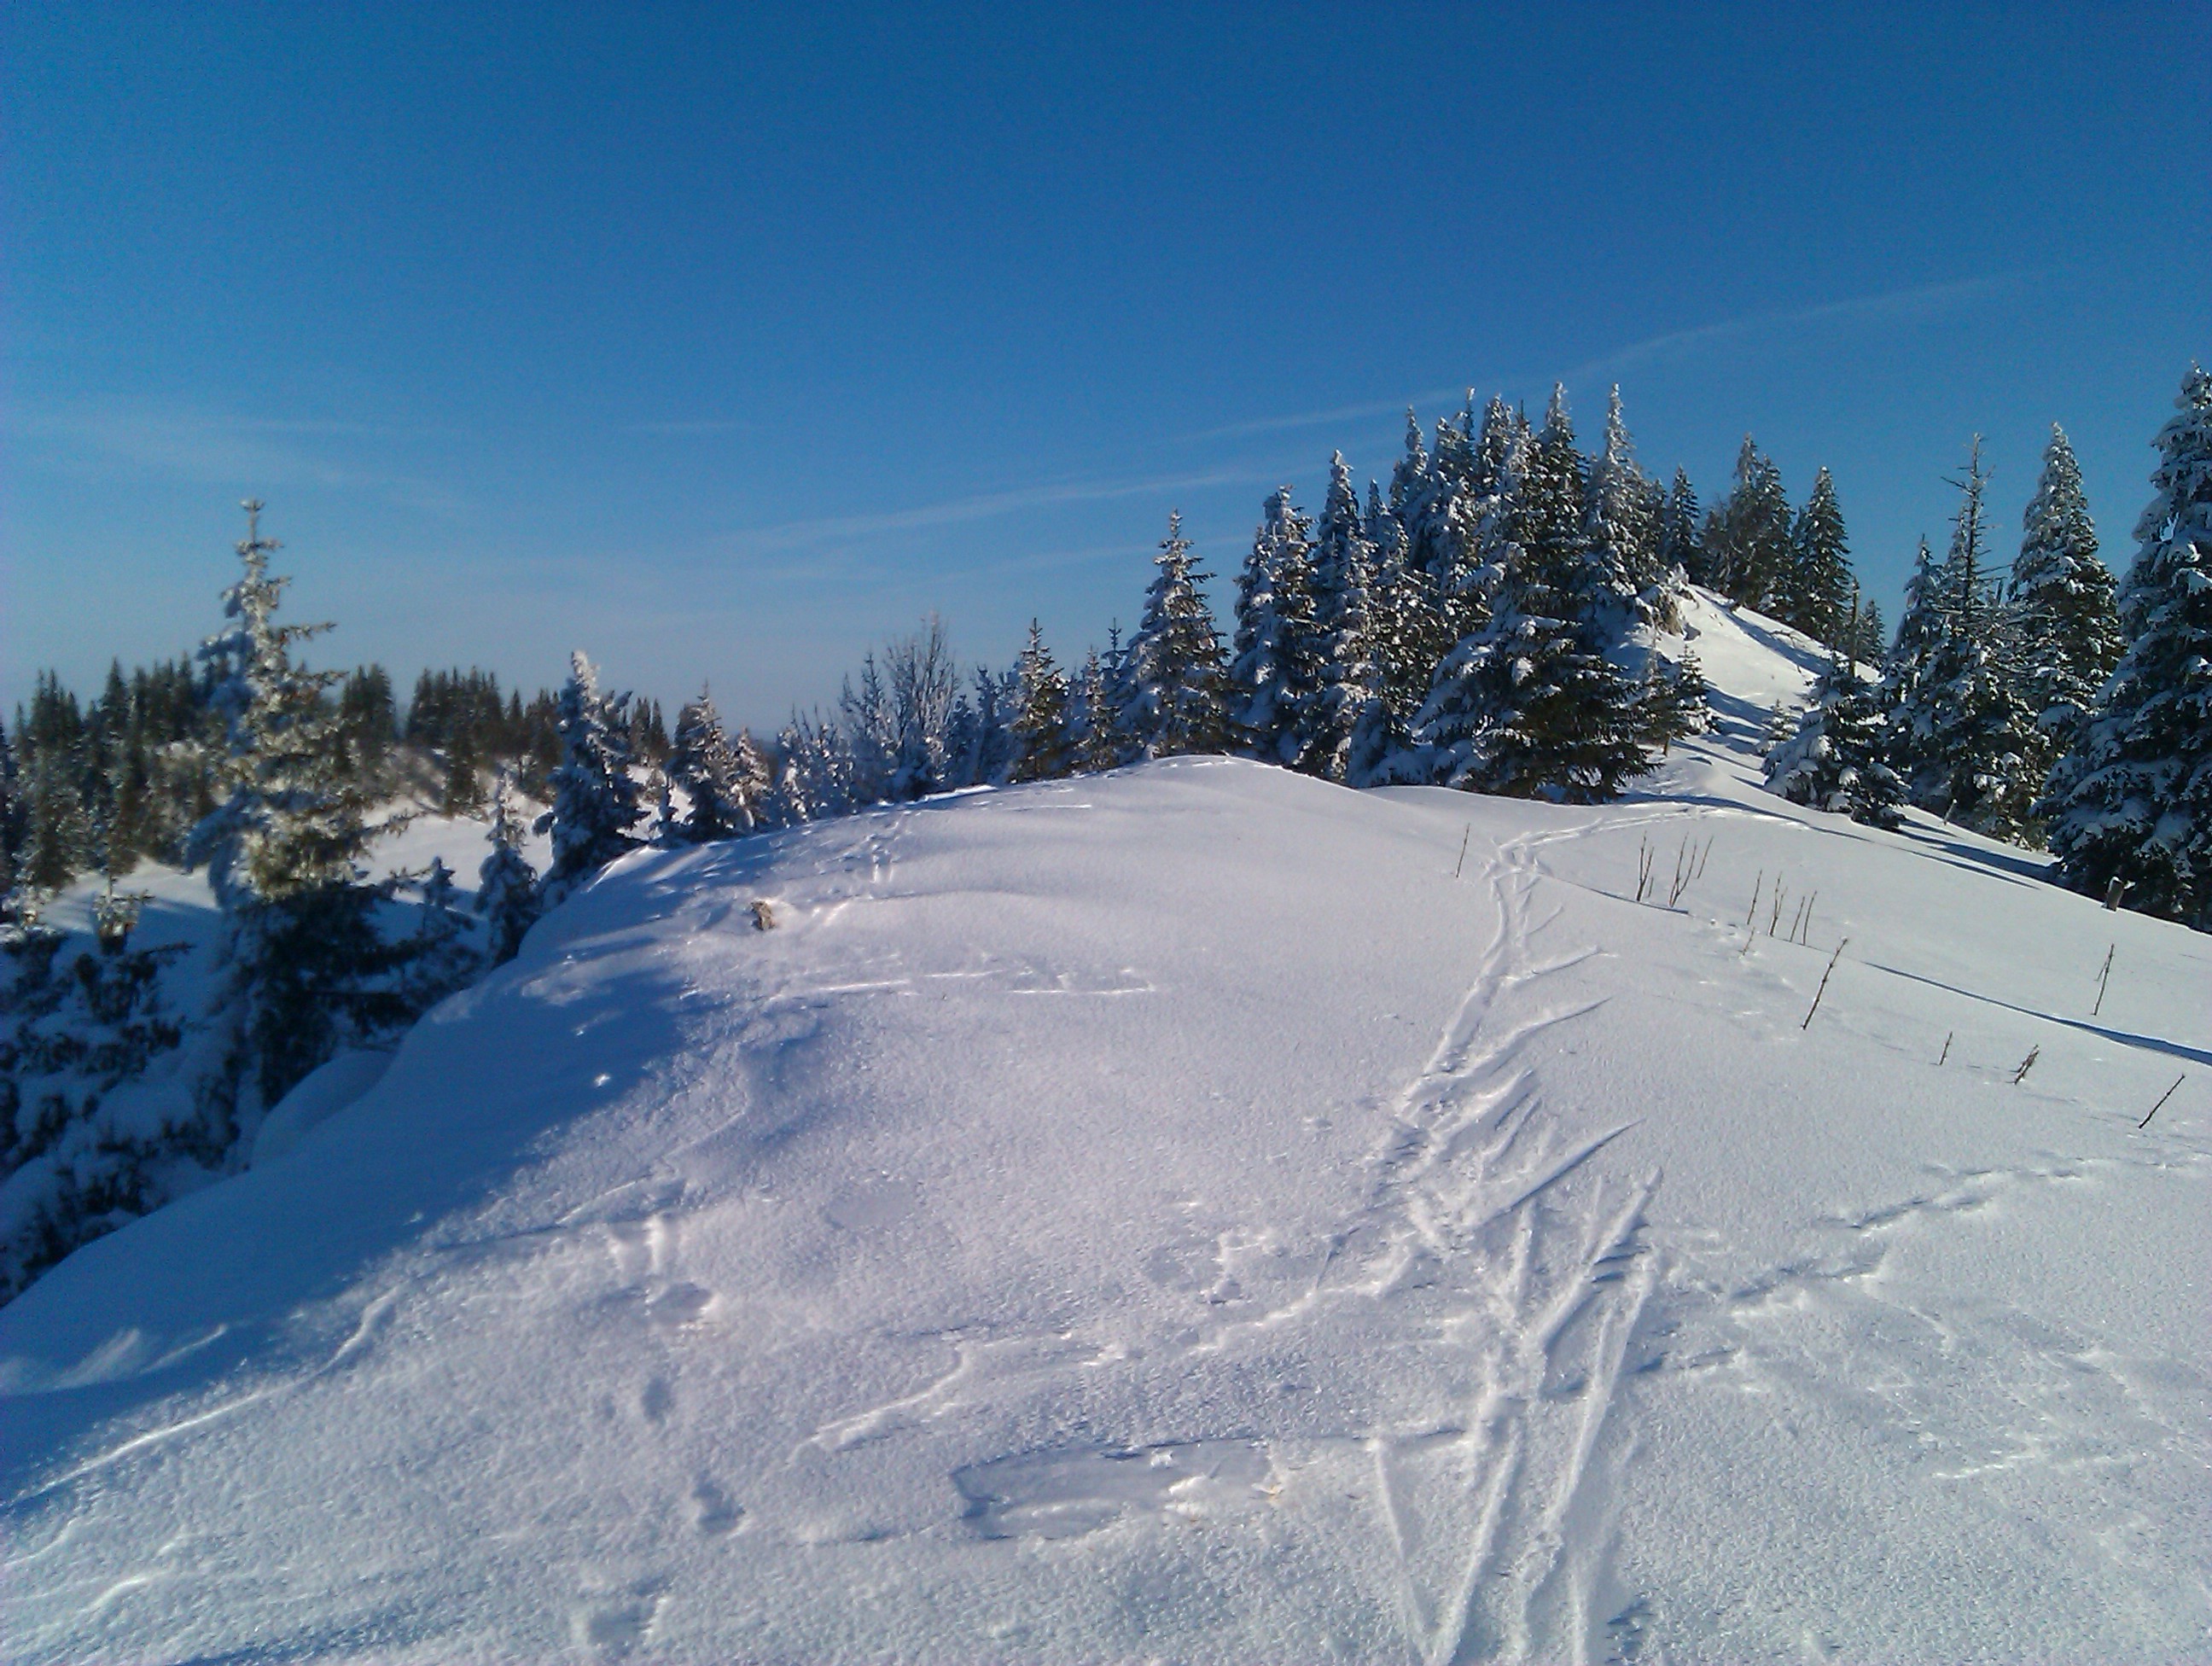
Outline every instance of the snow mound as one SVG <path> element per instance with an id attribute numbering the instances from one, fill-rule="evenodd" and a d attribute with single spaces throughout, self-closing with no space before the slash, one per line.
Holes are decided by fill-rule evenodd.
<path id="1" fill-rule="evenodd" d="M 258 1165 L 276 1160 L 295 1149 L 306 1132 L 365 1095 L 380 1079 L 390 1062 L 390 1053 L 375 1049 L 353 1049 L 338 1054 L 301 1080 L 269 1113 L 255 1134 L 251 1153 L 252 1164 Z"/>
<path id="2" fill-rule="evenodd" d="M 520 960 L 432 1013 L 365 1094 L 300 1134 L 291 1152 L 82 1250 L 0 1315 L 0 1487 L 9 1550 L 0 1630 L 9 1658 L 1350 1659 L 2204 1657 L 2212 1632 L 2204 1291 L 2212 941 L 2049 888 L 2031 856 L 1917 818 L 1887 835 L 1765 795 L 1743 743 L 1819 666 L 1776 626 L 1697 600 L 1686 620 L 1726 721 L 1625 804 L 1572 809 L 1415 789 L 1358 794 L 1254 764 L 1206 758 L 941 800 L 694 851 L 631 855 L 534 930 Z"/>

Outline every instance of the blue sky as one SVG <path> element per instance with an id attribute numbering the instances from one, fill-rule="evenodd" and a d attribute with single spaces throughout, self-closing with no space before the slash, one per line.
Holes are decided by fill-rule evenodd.
<path id="1" fill-rule="evenodd" d="M 7 9 L 0 321 L 0 702 L 20 700 L 41 666 L 88 687 L 108 663 L 177 653 L 213 628 L 244 495 L 264 496 L 301 615 L 338 620 L 325 661 L 484 665 L 534 688 L 586 646 L 615 682 L 672 702 L 709 678 L 726 711 L 759 725 L 827 696 L 868 644 L 940 611 L 964 655 L 1007 660 L 1034 611 L 1065 660 L 1135 612 L 1169 508 L 1179 506 L 1223 590 L 1275 483 L 1316 503 L 1331 450 L 1386 475 L 1410 400 L 1429 426 L 1471 386 L 1536 404 L 1563 378 L 1586 435 L 1618 380 L 1644 461 L 1717 494 L 1747 429 L 1774 453 L 1800 499 L 1820 463 L 1834 470 L 1859 567 L 1889 611 L 1917 534 L 1941 539 L 1969 435 L 1984 433 L 2001 525 L 2014 526 L 2052 420 L 2075 440 L 2109 560 L 2124 566 L 2157 429 L 2190 358 L 2212 356 L 2210 46 L 2199 6 L 1612 9 L 560 7 L 18 4 Z"/>

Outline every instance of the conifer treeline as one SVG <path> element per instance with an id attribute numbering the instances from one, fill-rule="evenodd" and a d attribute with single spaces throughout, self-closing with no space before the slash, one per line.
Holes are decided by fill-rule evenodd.
<path id="1" fill-rule="evenodd" d="M 125 674 L 115 665 L 100 696 L 83 703 L 50 672 L 39 675 L 31 702 L 0 728 L 0 894 L 19 880 L 27 889 L 53 892 L 84 872 L 127 878 L 143 860 L 179 864 L 189 830 L 213 808 L 225 727 L 210 671 L 181 659 Z M 543 796 L 561 757 L 555 693 L 543 689 L 526 705 L 518 690 L 502 696 L 496 675 L 479 669 L 422 672 L 402 716 L 386 668 L 370 664 L 335 680 L 317 696 L 335 721 L 332 735 L 343 775 L 387 796 L 411 791 L 449 816 L 481 812 L 492 776 L 507 768 L 525 792 Z M 658 765 L 672 745 L 659 702 L 642 700 L 626 711 L 637 757 Z"/>
<path id="2" fill-rule="evenodd" d="M 2154 496 L 2135 529 L 2138 549 L 2123 586 L 2103 564 L 2077 462 L 2064 433 L 2054 424 L 2008 575 L 1995 563 L 1978 440 L 1970 451 L 1948 550 L 1940 561 L 1922 541 L 1896 635 L 1872 682 L 1854 647 L 1838 653 L 1793 737 L 1768 758 L 1769 783 L 1790 799 L 1893 826 L 1904 803 L 1992 836 L 2051 850 L 2061 884 L 2212 930 L 2212 378 L 2192 364 L 2155 445 Z"/>
<path id="3" fill-rule="evenodd" d="M 1993 572 L 1979 450 L 1970 456 L 1947 556 L 1923 550 L 1892 642 L 1852 581 L 1842 513 L 1826 471 L 1793 512 L 1771 462 L 1747 440 L 1730 491 L 1706 514 L 1680 471 L 1663 491 L 1637 465 L 1615 393 L 1596 455 L 1580 451 L 1560 391 L 1537 427 L 1497 399 L 1437 423 L 1432 453 L 1410 419 L 1405 457 L 1361 499 L 1340 455 L 1316 517 L 1273 492 L 1236 581 L 1232 630 L 1223 640 L 1191 545 L 1171 514 L 1135 633 L 1063 671 L 1035 624 L 1013 668 L 961 672 L 938 621 L 868 657 L 832 712 L 794 716 L 769 746 L 726 729 L 703 690 L 667 733 L 656 704 L 606 692 L 580 652 L 562 689 L 526 702 L 483 672 L 425 672 L 401 721 L 386 672 L 312 672 L 295 651 L 322 628 L 281 623 L 267 541 L 251 520 L 223 629 L 188 661 L 111 677 L 84 704 L 48 673 L 0 741 L 1 945 L 15 964 L 0 1052 L 0 1298 L 86 1239 L 246 1158 L 261 1118 L 307 1073 L 343 1048 L 382 1045 L 438 998 L 514 953 L 542 910 L 634 845 L 702 842 L 979 783 L 1039 780 L 1182 753 L 1233 751 L 1342 782 L 1419 781 L 1571 800 L 1608 798 L 1707 710 L 1694 658 L 1661 656 L 1686 583 L 1700 581 L 1833 645 L 1836 658 L 1796 732 L 1769 760 L 1771 784 L 1800 800 L 1891 824 L 1905 800 L 1971 827 L 2030 840 L 2045 826 L 2064 884 L 2212 929 L 2212 380 L 2192 366 L 2167 425 L 2129 579 L 2114 594 L 2065 437 L 2055 429 L 2008 583 Z M 206 866 L 224 917 L 216 1000 L 203 1018 L 168 1012 L 160 971 L 179 952 L 128 947 L 137 901 L 112 885 L 144 856 Z M 368 855 L 401 792 L 459 811 L 482 805 L 490 780 L 491 826 L 471 922 L 447 870 L 374 878 Z M 88 866 L 112 880 L 95 911 L 100 946 L 66 964 L 37 913 L 43 896 Z M 113 1116 L 106 1096 L 181 1048 L 167 1097 Z M 526 857 L 519 793 L 544 800 L 551 869 L 541 880 Z"/>
<path id="4" fill-rule="evenodd" d="M 1062 669 L 1036 631 L 1011 671 L 959 673 L 938 623 L 867 660 L 832 710 L 795 715 L 771 743 L 727 733 L 705 696 L 679 712 L 673 739 L 653 702 L 552 692 L 526 702 L 483 671 L 423 672 L 400 721 L 386 672 L 362 666 L 333 694 L 349 771 L 387 790 L 408 786 L 451 814 L 481 811 L 495 773 L 544 801 L 574 763 L 568 729 L 605 730 L 605 756 L 651 777 L 619 838 L 717 837 L 981 782 L 1034 779 L 1188 751 L 1234 751 L 1354 785 L 1413 781 L 1565 799 L 1607 798 L 1705 713 L 1698 666 L 1632 647 L 1639 628 L 1669 624 L 1683 582 L 1703 584 L 1832 646 L 1837 662 L 1770 775 L 1790 796 L 1888 823 L 1905 802 L 1997 836 L 2040 843 L 2078 783 L 2051 773 L 2089 739 L 2089 714 L 2123 651 L 2114 583 L 2102 565 L 2071 450 L 2056 429 L 2008 584 L 1992 564 L 1980 460 L 1970 458 L 1949 553 L 1939 562 L 1923 546 L 1893 641 L 1855 581 L 1837 489 L 1826 468 L 1794 508 L 1773 461 L 1747 435 L 1729 491 L 1707 511 L 1681 470 L 1663 488 L 1638 465 L 1615 389 L 1595 454 L 1579 449 L 1561 388 L 1536 425 L 1500 399 L 1468 403 L 1425 436 L 1409 410 L 1404 455 L 1362 498 L 1340 453 L 1316 516 L 1273 492 L 1236 581 L 1230 629 L 1217 627 L 1194 552 L 1172 520 L 1135 634 Z M 49 889 L 88 867 L 124 874 L 141 855 L 177 856 L 184 831 L 210 807 L 210 684 L 183 661 L 110 681 L 86 709 L 49 674 L 0 746 L 0 875 Z M 2064 870 L 2071 884 L 2094 879 L 2078 854 Z"/>

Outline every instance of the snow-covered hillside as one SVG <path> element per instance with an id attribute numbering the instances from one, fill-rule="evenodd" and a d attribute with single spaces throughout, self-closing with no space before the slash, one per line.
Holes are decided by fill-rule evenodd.
<path id="1" fill-rule="evenodd" d="M 2030 856 L 1916 818 L 1892 836 L 1764 794 L 1748 741 L 1814 666 L 1802 640 L 1698 601 L 1688 621 L 1725 722 L 1620 805 L 1569 809 L 1415 788 L 1359 794 L 1250 763 L 1204 758 L 936 800 L 682 854 L 637 853 L 538 927 L 517 962 L 433 1013 L 369 1092 L 271 1160 L 87 1247 L 0 1313 L 0 1646 L 14 1659 L 1324 1660 L 2176 1659 L 2212 1657 L 2212 1382 L 2203 1251 L 2212 1214 L 2212 939 L 2051 889 Z"/>

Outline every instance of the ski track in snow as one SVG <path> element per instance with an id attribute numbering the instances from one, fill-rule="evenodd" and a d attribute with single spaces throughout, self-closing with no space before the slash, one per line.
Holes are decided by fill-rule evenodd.
<path id="1" fill-rule="evenodd" d="M 1182 1347 L 1182 1371 L 1226 1370 L 1256 1338 L 1297 1339 L 1328 1353 L 1382 1326 L 1412 1340 L 1433 1377 L 1454 1388 L 1419 1424 L 1348 1428 L 1317 1438 L 1246 1428 L 1197 1431 L 1136 1444 L 1018 1450 L 965 1466 L 951 1477 L 970 1528 L 984 1540 L 1076 1538 L 1133 1518 L 1167 1525 L 1277 1502 L 1295 1482 L 1322 1477 L 1370 1504 L 1397 1573 L 1394 1602 L 1409 1656 L 1426 1663 L 1583 1655 L 1607 1547 L 1601 1438 L 1655 1274 L 1642 1224 L 1657 1177 L 1627 1184 L 1603 1175 L 1594 1160 L 1634 1124 L 1570 1140 L 1544 1112 L 1526 1054 L 1533 1042 L 1601 1004 L 1571 1000 L 1508 1018 L 1500 1003 L 1598 954 L 1592 947 L 1540 959 L 1531 944 L 1558 916 L 1529 917 L 1541 877 L 1519 840 L 1486 873 L 1498 921 L 1474 978 L 1427 1060 L 1397 1095 L 1364 1205 L 1328 1238 L 1310 1282 L 1272 1305 L 1243 1301 L 1233 1266 L 1270 1248 L 1252 1231 L 1152 1251 L 1153 1275 L 1219 1305 L 1219 1316 Z M 953 1363 L 911 1392 L 822 1422 L 791 1456 L 837 1455 L 949 1417 L 974 1416 L 1040 1392 L 1079 1400 L 1082 1371 L 1114 1370 L 1116 1352 L 1073 1335 L 947 1335 Z M 883 839 L 862 843 L 880 880 Z"/>
<path id="2" fill-rule="evenodd" d="M 1834 1196 L 1760 1248 L 1693 1223 L 1665 1225 L 1662 1256 L 1645 1221 L 1659 1186 L 1631 1121 L 1546 1103 L 1542 1059 L 1606 1002 L 1572 971 L 1609 951 L 1551 940 L 1561 921 L 1627 902 L 1594 882 L 1573 841 L 1791 819 L 1758 806 L 1677 799 L 1580 817 L 1478 846 L 1460 894 L 1487 897 L 1491 934 L 1425 1056 L 1416 1030 L 1358 1106 L 1384 1124 L 1346 1188 L 1297 1226 L 1217 1195 L 1130 1243 L 1118 1306 L 1067 1321 L 973 1292 L 922 1319 L 876 1315 L 837 1339 L 850 1347 L 757 1445 L 709 1445 L 714 1371 L 759 1296 L 716 1249 L 712 1152 L 728 1127 L 691 1128 L 644 1173 L 518 1230 L 416 1243 L 283 1377 L 233 1377 L 115 1429 L 3 1504 L 10 1582 L 58 1581 L 4 1651 L 68 1653 L 162 1586 L 199 1585 L 216 1606 L 242 1575 L 183 1533 L 125 1561 L 88 1553 L 137 1478 L 232 1439 L 302 1391 L 369 1396 L 368 1377 L 417 1345 L 416 1317 L 501 1262 L 548 1311 L 615 1338 L 605 1426 L 629 1438 L 636 1536 L 560 1562 L 562 1588 L 539 1602 L 558 1646 L 601 1660 L 683 1647 L 699 1551 L 816 1567 L 878 1544 L 904 1547 L 817 1576 L 850 1585 L 784 1587 L 795 1612 L 867 1596 L 927 1608 L 911 1567 L 957 1582 L 978 1567 L 1048 1609 L 1060 1574 L 1136 1595 L 1204 1587 L 1230 1554 L 1287 1546 L 1345 1582 L 1345 1634 L 1307 1637 L 1308 1650 L 1413 1662 L 1659 1660 L 1713 1639 L 1717 1614 L 1638 1563 L 1649 1495 L 1625 1486 L 1634 1438 L 1703 1406 L 1752 1406 L 1768 1425 L 1805 1424 L 1858 1461 L 1847 1482 L 1909 1459 L 1942 1504 L 1980 1505 L 2009 1483 L 2099 1494 L 2079 1517 L 2035 1527 L 2113 1569 L 2112 1590 L 2158 1591 L 2136 1566 L 2160 1534 L 2186 1544 L 2147 1453 L 2212 1472 L 2212 1374 L 2175 1357 L 2124 1357 L 2083 1313 L 2069 1322 L 1974 1289 L 1966 1240 L 1982 1228 L 2159 1167 L 2202 1186 L 2212 1160 L 2161 1127 L 2112 1155 L 2008 1154 Z M 763 1055 L 836 1008 L 879 1022 L 886 999 L 1174 996 L 1176 960 L 1083 965 L 1052 939 L 939 945 L 882 922 L 931 903 L 928 822 L 942 807 L 873 812 L 822 842 L 772 903 L 775 932 L 716 934 L 731 901 L 701 919 L 688 952 L 745 961 L 749 1005 L 730 1055 Z M 1680 958 L 1725 1021 L 1798 1034 L 1800 993 L 1771 974 L 1747 982 L 1733 947 Z M 854 1243 L 927 1213 L 927 1194 L 902 1177 L 854 1170 L 824 1190 L 818 1213 Z M 1291 1612 L 1290 1586 L 1258 1560 L 1239 1565 L 1243 1592 Z M 358 1629 L 300 1632 L 282 1646 L 344 1651 Z M 1076 1657 L 1138 1651 L 1054 1635 L 1040 1650 Z M 1693 1192 L 1698 1170 L 1671 1158 L 1673 1207 Z M 1814 1626 L 1824 1599 L 1793 1588 L 1790 1613 Z M 1010 798 L 1020 814 L 1092 806 Z M 1883 1498 L 1853 1519 L 1886 1522 Z"/>
<path id="3" fill-rule="evenodd" d="M 1581 1655 L 1607 1541 L 1605 1505 L 1591 1479 L 1592 1461 L 1619 1383 L 1628 1341 L 1653 1286 L 1653 1267 L 1643 1238 L 1643 1213 L 1658 1182 L 1613 1185 L 1589 1162 L 1634 1124 L 1572 1142 L 1540 1113 L 1536 1079 L 1521 1057 L 1530 1041 L 1601 1003 L 1566 1003 L 1501 1026 L 1497 1009 L 1506 991 L 1580 964 L 1595 948 L 1537 964 L 1530 943 L 1558 915 L 1531 923 L 1530 902 L 1539 883 L 1526 839 L 1509 842 L 1489 873 L 1498 922 L 1474 982 L 1426 1066 L 1398 1101 L 1393 1143 L 1377 1161 L 1378 1296 L 1425 1287 L 1434 1343 L 1462 1356 L 1468 1383 L 1457 1426 L 1375 1432 L 1367 1442 L 1401 1573 L 1403 1620 L 1425 1663 Z"/>

